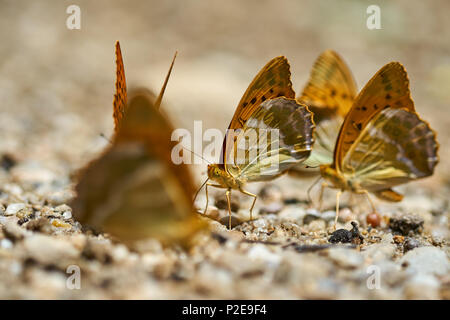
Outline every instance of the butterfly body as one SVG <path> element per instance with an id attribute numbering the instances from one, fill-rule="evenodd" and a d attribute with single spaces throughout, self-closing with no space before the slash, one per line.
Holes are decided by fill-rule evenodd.
<path id="1" fill-rule="evenodd" d="M 217 164 L 208 165 L 208 178 L 224 188 L 231 189 L 242 189 L 246 182 L 245 180 L 241 178 L 235 177 L 222 168 Z"/>

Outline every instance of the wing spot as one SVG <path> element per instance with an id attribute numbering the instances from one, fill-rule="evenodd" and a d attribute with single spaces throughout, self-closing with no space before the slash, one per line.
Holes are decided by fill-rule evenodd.
<path id="1" fill-rule="evenodd" d="M 246 102 L 244 102 L 242 105 L 243 109 L 244 108 L 249 104 Z"/>
<path id="2" fill-rule="evenodd" d="M 268 91 L 272 94 L 274 93 L 274 92 L 273 88 L 272 88 Z"/>
<path id="3" fill-rule="evenodd" d="M 263 103 L 266 99 L 267 98 L 263 95 L 261 98 L 261 99 Z"/>
<path id="4" fill-rule="evenodd" d="M 375 104 L 374 103 L 373 107 L 376 111 L 378 108 L 379 107 Z"/>
<path id="5" fill-rule="evenodd" d="M 362 106 L 361 108 L 363 111 L 367 111 L 367 107 L 366 106 Z"/>
<path id="6" fill-rule="evenodd" d="M 333 98 L 336 94 L 336 90 L 334 89 L 332 89 L 331 94 L 331 95 Z"/>
<path id="7" fill-rule="evenodd" d="M 389 103 L 388 105 L 385 105 L 384 109 L 386 109 L 390 107 Z"/>
<path id="8" fill-rule="evenodd" d="M 256 98 L 251 98 L 253 99 L 249 102 L 252 104 L 256 103 Z"/>

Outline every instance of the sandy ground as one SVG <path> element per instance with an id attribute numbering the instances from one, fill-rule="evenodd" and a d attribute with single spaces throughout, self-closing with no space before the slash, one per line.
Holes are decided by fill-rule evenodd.
<path id="1" fill-rule="evenodd" d="M 1 157 L 0 180 L 0 261 L 0 298 L 333 298 L 410 299 L 417 298 L 448 299 L 450 286 L 448 253 L 449 223 L 448 199 L 450 186 L 449 159 L 450 51 L 450 24 L 447 17 L 450 5 L 447 1 L 420 2 L 402 1 L 380 1 L 382 30 L 366 29 L 366 8 L 371 3 L 363 1 L 226 1 L 188 1 L 137 1 L 132 5 L 122 1 L 78 1 L 81 11 L 81 30 L 68 30 L 65 25 L 69 1 L 0 1 L 0 153 Z M 230 233 L 221 223 L 211 222 L 212 233 L 199 235 L 198 244 L 189 253 L 177 248 L 165 249 L 152 241 L 144 251 L 133 250 L 102 235 L 94 236 L 83 233 L 66 205 L 73 197 L 73 173 L 95 157 L 109 142 L 100 135 L 110 136 L 113 130 L 112 103 L 114 76 L 114 43 L 120 39 L 129 86 L 146 86 L 158 92 L 175 49 L 180 52 L 165 96 L 165 109 L 178 127 L 192 128 L 194 120 L 203 120 L 203 128 L 225 129 L 243 92 L 257 71 L 271 58 L 283 54 L 289 58 L 295 90 L 299 91 L 307 79 L 314 59 L 325 49 L 334 49 L 344 57 L 354 74 L 359 88 L 385 63 L 396 60 L 404 64 L 410 78 L 412 95 L 419 113 L 437 131 L 441 159 L 434 176 L 399 188 L 406 196 L 401 204 L 376 203 L 378 208 L 386 217 L 413 216 L 422 228 L 414 229 L 408 219 L 400 218 L 407 231 L 386 221 L 380 228 L 370 230 L 363 223 L 368 209 L 363 202 L 355 212 L 345 209 L 339 226 L 351 230 L 350 220 L 360 220 L 364 243 L 358 246 L 350 244 L 328 247 L 335 196 L 331 190 L 326 196 L 326 210 L 319 216 L 306 201 L 306 190 L 313 180 L 283 177 L 269 184 L 249 184 L 249 190 L 262 195 L 256 206 L 257 220 L 239 225 Z M 68 265 L 81 267 L 81 290 L 71 290 L 66 286 Z M 236 218 L 245 216 L 250 204 L 247 198 L 235 196 Z M 367 282 L 374 264 L 380 272 L 380 286 L 374 288 Z M 217 216 L 227 214 L 221 205 L 222 194 L 215 192 Z M 205 165 L 193 168 L 198 183 L 204 178 Z M 264 198 L 266 187 L 272 196 Z M 198 205 L 205 200 L 201 194 Z"/>

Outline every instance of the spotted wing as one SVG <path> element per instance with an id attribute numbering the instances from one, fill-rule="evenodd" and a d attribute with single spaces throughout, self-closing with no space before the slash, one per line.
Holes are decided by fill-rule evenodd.
<path id="1" fill-rule="evenodd" d="M 379 70 L 366 85 L 357 97 L 352 107 L 346 116 L 344 122 L 341 127 L 334 151 L 334 166 L 340 169 L 342 161 L 345 155 L 351 147 L 367 124 L 373 116 L 385 108 L 405 108 L 414 113 L 414 104 L 410 96 L 409 83 L 406 71 L 400 63 L 396 62 L 391 62 Z"/>
<path id="2" fill-rule="evenodd" d="M 353 77 L 347 65 L 337 53 L 331 50 L 326 50 L 317 59 L 312 69 L 308 83 L 304 88 L 301 95 L 297 99 L 307 105 L 314 114 L 316 125 L 320 123 L 322 119 L 326 119 L 332 116 L 338 115 L 343 119 L 350 109 L 356 96 L 356 85 Z"/>
<path id="3" fill-rule="evenodd" d="M 356 85 L 352 74 L 347 65 L 337 53 L 331 50 L 326 50 L 316 60 L 311 71 L 309 80 L 297 100 L 307 105 L 313 116 L 316 127 L 315 132 L 315 142 L 314 147 L 309 158 L 300 165 L 292 169 L 300 173 L 304 172 L 305 166 L 316 168 L 322 164 L 331 164 L 333 161 L 333 153 L 337 137 L 341 126 L 345 116 L 351 107 L 356 95 Z"/>
<path id="4" fill-rule="evenodd" d="M 438 145 L 435 134 L 426 122 L 420 119 L 417 114 L 406 109 L 386 108 L 374 116 L 364 128 L 345 156 L 341 169 L 344 176 L 366 190 L 379 193 L 380 197 L 395 199 L 395 195 L 390 192 L 391 187 L 431 175 L 438 161 Z"/>
<path id="5" fill-rule="evenodd" d="M 273 59 L 267 63 L 255 77 L 247 89 L 240 101 L 228 129 L 234 130 L 243 128 L 246 122 L 259 107 L 261 103 L 267 100 L 283 96 L 289 98 L 294 98 L 295 94 L 292 88 L 290 68 L 288 61 L 285 57 L 281 56 Z M 227 134 L 224 140 L 221 159 L 223 164 L 225 163 L 233 143 Z"/>
<path id="6" fill-rule="evenodd" d="M 230 158 L 227 167 L 227 171 L 240 180 L 249 181 L 260 181 L 272 179 L 282 174 L 291 167 L 307 158 L 311 151 L 313 143 L 313 132 L 314 126 L 311 113 L 305 105 L 300 104 L 293 99 L 281 97 L 263 102 L 255 113 L 250 117 L 236 137 L 234 148 L 236 157 Z"/>

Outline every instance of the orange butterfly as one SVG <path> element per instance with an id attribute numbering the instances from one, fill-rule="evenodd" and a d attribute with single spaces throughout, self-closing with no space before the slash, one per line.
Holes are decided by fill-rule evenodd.
<path id="1" fill-rule="evenodd" d="M 257 75 L 251 83 L 240 101 L 230 124 L 222 147 L 221 164 L 208 165 L 208 179 L 206 183 L 206 193 L 207 201 L 205 209 L 205 214 L 208 206 L 208 186 L 227 189 L 226 193 L 229 215 L 229 226 L 231 230 L 231 213 L 230 200 L 231 190 L 235 189 L 254 198 L 250 211 L 250 219 L 252 219 L 252 212 L 257 196 L 245 190 L 244 187 L 247 182 L 264 181 L 276 178 L 285 172 L 294 165 L 306 159 L 310 154 L 313 142 L 312 137 L 314 126 L 310 112 L 306 106 L 295 101 L 290 78 L 289 63 L 285 57 L 278 57 L 271 60 Z M 261 133 L 273 130 L 279 133 L 279 137 L 262 138 Z M 253 138 L 246 143 L 246 137 L 250 136 L 255 133 Z M 237 135 L 231 134 L 232 130 L 238 131 Z M 208 183 L 209 179 L 215 183 Z M 272 167 L 275 162 L 276 166 Z"/>
<path id="2" fill-rule="evenodd" d="M 438 145 L 435 134 L 426 122 L 420 119 L 415 111 L 413 102 L 410 96 L 409 81 L 404 67 L 399 62 L 391 62 L 378 71 L 366 85 L 356 98 L 341 127 L 334 150 L 333 164 L 321 164 L 320 169 L 321 175 L 330 183 L 322 186 L 322 191 L 325 186 L 341 189 L 337 195 L 335 227 L 338 218 L 339 210 L 339 197 L 344 190 L 367 195 L 371 192 L 381 199 L 391 201 L 401 201 L 403 196 L 392 190 L 394 186 L 432 175 L 435 167 L 438 162 Z M 376 209 L 368 196 L 375 214 Z"/>
<path id="3" fill-rule="evenodd" d="M 91 162 L 80 174 L 78 183 L 75 188 L 77 195 L 72 204 L 75 216 L 81 223 L 101 228 L 122 240 L 130 243 L 150 237 L 156 238 L 166 244 L 175 242 L 185 244 L 198 231 L 204 227 L 204 223 L 200 222 L 193 209 L 191 200 L 195 191 L 192 178 L 186 164 L 176 165 L 171 161 L 171 151 L 174 145 L 171 139 L 173 128 L 168 119 L 158 109 L 173 63 L 159 96 L 155 101 L 155 96 L 147 90 L 143 89 L 132 91 L 128 100 L 122 58 L 118 41 L 116 45 L 117 70 L 116 93 L 114 97 L 114 117 L 116 129 L 112 144 L 99 158 Z"/>
<path id="4" fill-rule="evenodd" d="M 306 174 L 318 173 L 318 171 L 304 168 L 315 168 L 322 164 L 330 164 L 333 160 L 333 153 L 334 145 L 344 118 L 350 109 L 356 96 L 356 85 L 351 72 L 346 64 L 340 56 L 335 52 L 331 50 L 326 50 L 316 60 L 312 68 L 308 82 L 301 93 L 297 98 L 298 101 L 307 105 L 313 116 L 316 127 L 314 134 L 315 142 L 310 157 L 301 164 L 294 167 L 288 173 L 303 176 Z"/>

